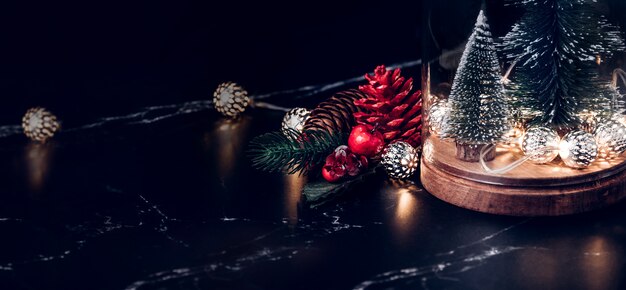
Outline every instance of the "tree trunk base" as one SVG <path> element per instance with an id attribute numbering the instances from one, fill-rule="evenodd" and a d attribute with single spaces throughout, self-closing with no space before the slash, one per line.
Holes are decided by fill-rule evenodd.
<path id="1" fill-rule="evenodd" d="M 479 162 L 481 150 L 486 146 L 492 146 L 486 153 L 484 157 L 484 161 L 490 161 L 494 159 L 496 154 L 496 149 L 495 151 L 496 146 L 489 145 L 489 144 L 485 145 L 479 144 L 464 144 L 456 143 L 456 157 L 460 160 L 468 162 Z"/>

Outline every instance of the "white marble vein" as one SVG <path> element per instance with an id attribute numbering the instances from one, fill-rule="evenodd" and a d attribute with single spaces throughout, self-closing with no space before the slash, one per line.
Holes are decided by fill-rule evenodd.
<path id="1" fill-rule="evenodd" d="M 362 282 L 353 288 L 356 290 L 364 290 L 374 286 L 383 286 L 392 290 L 392 284 L 401 281 L 406 282 L 414 280 L 420 282 L 423 288 L 427 289 L 427 282 L 431 279 L 440 279 L 454 281 L 459 280 L 452 277 L 442 276 L 457 274 L 471 270 L 484 264 L 489 259 L 501 255 L 524 249 L 523 247 L 506 246 L 504 247 L 494 247 L 469 255 L 461 257 L 457 259 L 444 261 L 437 263 L 423 266 L 406 268 L 385 272 L 380 274 L 369 280 Z"/>
<path id="2" fill-rule="evenodd" d="M 57 253 L 45 254 L 38 254 L 32 258 L 0 264 L 0 270 L 10 271 L 15 269 L 16 266 L 21 266 L 35 263 L 48 262 L 65 259 L 72 254 L 83 249 L 86 243 L 91 240 L 113 231 L 123 228 L 134 228 L 139 225 L 129 225 L 114 223 L 112 221 L 112 217 L 96 215 L 101 220 L 97 221 L 90 221 L 75 225 L 66 227 L 70 234 L 76 236 L 76 240 L 66 248 Z"/>
<path id="3" fill-rule="evenodd" d="M 160 105 L 145 107 L 136 112 L 118 116 L 114 116 L 101 118 L 92 123 L 72 128 L 63 129 L 61 133 L 66 132 L 73 132 L 99 128 L 109 125 L 139 125 L 150 124 L 167 119 L 175 117 L 203 111 L 213 108 L 213 104 L 211 99 L 207 97 L 207 100 L 198 100 L 175 104 Z M 249 96 L 253 100 L 259 100 L 276 98 L 281 97 L 288 97 L 293 100 L 310 97 L 328 91 L 344 87 L 364 80 L 364 76 L 362 75 L 326 84 L 309 85 L 298 88 L 278 91 L 262 94 Z M 0 138 L 6 137 L 22 133 L 21 125 L 6 125 L 0 127 Z M 390 68 L 404 68 L 413 67 L 421 64 L 422 60 L 413 60 L 389 65 Z M 281 110 L 285 110 L 290 109 L 276 106 L 269 104 L 265 104 L 261 107 L 277 108 Z M 59 116 L 62 121 L 64 116 Z"/>
<path id="4" fill-rule="evenodd" d="M 6 125 L 4 126 L 0 126 L 0 138 L 8 137 L 13 135 L 20 134 L 23 132 L 22 127 L 19 125 Z"/>
<path id="5" fill-rule="evenodd" d="M 452 250 L 444 253 L 440 253 L 436 254 L 437 256 L 450 255 L 454 254 L 457 251 L 463 249 L 480 244 L 484 244 L 488 241 L 502 234 L 518 227 L 528 222 L 533 219 L 532 218 L 528 218 L 498 231 L 488 235 L 476 241 L 466 244 L 459 246 Z"/>
<path id="6" fill-rule="evenodd" d="M 296 247 L 285 247 L 269 248 L 265 247 L 246 255 L 244 255 L 228 262 L 217 262 L 191 267 L 185 267 L 166 270 L 154 273 L 144 279 L 137 281 L 126 287 L 126 290 L 136 290 L 146 286 L 155 285 L 165 283 L 188 282 L 188 279 L 207 278 L 211 273 L 224 271 L 227 272 L 238 272 L 243 270 L 250 266 L 255 265 L 261 262 L 273 262 L 291 258 L 298 253 L 301 249 Z"/>
<path id="7" fill-rule="evenodd" d="M 386 272 L 377 275 L 371 279 L 362 282 L 353 288 L 356 290 L 364 290 L 375 286 L 379 286 L 391 289 L 395 283 L 404 283 L 419 282 L 423 289 L 428 289 L 428 281 L 432 279 L 455 281 L 460 280 L 452 276 L 453 275 L 469 271 L 482 265 L 488 260 L 494 257 L 525 249 L 545 250 L 541 248 L 537 248 L 514 246 L 507 245 L 503 246 L 491 246 L 487 243 L 495 238 L 516 228 L 530 221 L 532 217 L 524 220 L 487 235 L 473 242 L 458 246 L 449 251 L 435 254 L 434 257 L 440 257 L 441 261 L 433 264 L 399 269 Z M 459 254 L 459 252 L 469 252 L 469 254 Z M 486 251 L 483 247 L 487 247 Z"/>
<path id="8" fill-rule="evenodd" d="M 365 80 L 364 74 L 361 75 L 338 81 L 326 84 L 309 85 L 294 89 L 284 90 L 253 96 L 252 98 L 256 100 L 265 99 L 280 96 L 291 96 L 296 99 L 305 98 L 331 90 L 344 87 Z M 414 60 L 393 64 L 386 66 L 391 69 L 400 68 L 402 69 L 417 66 L 422 64 L 422 59 L 418 60 Z"/>
<path id="9" fill-rule="evenodd" d="M 173 237 L 168 231 L 168 225 L 173 222 L 177 222 L 178 220 L 170 217 L 163 212 L 159 207 L 152 203 L 142 195 L 138 194 L 138 201 L 136 214 L 138 222 L 130 224 L 116 222 L 114 216 L 97 213 L 93 214 L 93 219 L 77 224 L 64 226 L 68 234 L 74 237 L 74 242 L 68 245 L 68 247 L 57 253 L 45 254 L 38 254 L 32 258 L 18 261 L 6 262 L 0 264 L 0 271 L 7 271 L 14 270 L 16 266 L 20 266 L 35 263 L 55 261 L 67 258 L 70 255 L 83 249 L 88 242 L 120 229 L 134 229 L 148 225 L 144 221 L 144 219 L 157 216 L 157 222 L 153 227 L 154 230 L 162 235 L 167 239 L 183 247 L 190 247 L 187 243 Z M 27 226 L 33 226 L 23 219 L 15 218 L 0 218 L 0 222 L 19 222 Z M 106 190 L 115 193 L 122 193 L 123 191 L 107 185 Z"/>
<path id="10" fill-rule="evenodd" d="M 258 221 L 247 218 L 225 216 L 219 219 L 221 222 L 236 223 L 265 223 L 275 226 L 271 229 L 263 232 L 250 239 L 206 255 L 210 259 L 206 263 L 192 267 L 185 267 L 160 271 L 129 285 L 126 289 L 132 290 L 151 285 L 159 285 L 163 283 L 184 283 L 210 278 L 207 274 L 219 271 L 224 275 L 229 273 L 241 271 L 252 265 L 260 263 L 273 262 L 291 259 L 300 253 L 315 249 L 313 245 L 317 239 L 345 230 L 362 228 L 364 226 L 343 223 L 339 214 L 343 209 L 341 205 L 337 205 L 331 210 L 321 213 L 325 220 L 308 223 L 300 220 L 295 229 L 295 233 L 285 222 Z M 296 238 L 304 241 L 288 247 L 284 246 L 273 247 L 259 246 L 265 238 L 280 235 L 280 238 L 288 239 L 292 241 Z"/>

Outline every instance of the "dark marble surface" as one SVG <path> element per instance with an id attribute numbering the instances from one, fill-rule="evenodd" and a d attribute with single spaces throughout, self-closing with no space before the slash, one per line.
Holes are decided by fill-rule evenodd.
<path id="1" fill-rule="evenodd" d="M 442 0 L 431 11 L 421 10 L 421 1 L 378 2 L 346 1 L 300 1 L 281 10 L 274 3 L 237 1 L 121 1 L 103 4 L 86 1 L 75 4 L 48 2 L 42 4 L 18 3 L 16 8 L 2 9 L 3 39 L 0 79 L 1 105 L 0 133 L 0 289 L 354 289 L 626 289 L 626 202 L 592 213 L 556 218 L 516 218 L 475 213 L 443 203 L 422 190 L 417 179 L 402 184 L 376 177 L 320 208 L 311 209 L 299 194 L 305 179 L 253 170 L 245 153 L 248 141 L 256 135 L 277 129 L 283 113 L 253 109 L 237 122 L 225 121 L 209 108 L 208 94 L 220 81 L 239 81 L 255 96 L 275 97 L 281 106 L 311 106 L 330 93 L 323 88 L 341 89 L 346 83 L 333 81 L 365 73 L 380 64 L 420 59 L 422 40 L 431 37 L 444 49 L 455 49 L 472 26 L 480 1 Z M 29 144 L 15 125 L 28 106 L 45 106 L 61 117 L 64 128 L 49 144 Z M 290 89 L 320 83 L 300 92 L 308 97 L 297 100 L 264 93 L 280 89 Z M 613 11 L 624 25 L 624 0 L 611 0 Z M 403 72 L 420 80 L 416 61 Z M 510 21 L 509 13 L 494 14 L 493 20 Z M 431 15 L 430 32 L 419 25 Z M 138 110 L 145 105 L 174 104 Z M 110 118 L 92 123 L 102 115 Z"/>
<path id="2" fill-rule="evenodd" d="M 120 124 L 110 120 L 93 128 L 68 130 L 46 145 L 31 144 L 20 135 L 4 136 L 0 146 L 0 231 L 0 283 L 2 289 L 622 289 L 626 287 L 626 203 L 592 213 L 558 218 L 513 218 L 475 213 L 443 203 L 421 189 L 418 181 L 399 183 L 381 179 L 373 179 L 336 200 L 314 210 L 301 201 L 300 190 L 305 181 L 298 177 L 263 173 L 252 169 L 245 155 L 246 145 L 251 137 L 277 128 L 282 113 L 254 110 L 235 123 L 222 120 L 212 110 L 201 110 L 157 121 L 142 115 L 135 124 Z"/>

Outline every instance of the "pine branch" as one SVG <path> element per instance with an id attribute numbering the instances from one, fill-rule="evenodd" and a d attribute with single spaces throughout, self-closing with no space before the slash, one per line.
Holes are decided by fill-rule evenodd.
<path id="1" fill-rule="evenodd" d="M 592 112 L 607 115 L 612 113 L 611 99 L 613 94 L 606 82 L 599 78 L 595 61 L 597 57 L 609 58 L 613 53 L 624 50 L 624 42 L 619 28 L 609 23 L 605 17 L 599 13 L 591 0 L 509 0 L 513 4 L 526 8 L 526 13 L 503 39 L 503 52 L 509 60 L 520 59 L 512 77 L 514 87 L 508 87 L 516 107 L 525 114 L 525 118 L 544 125 L 564 128 L 573 126 L 579 121 L 578 114 Z"/>
<path id="2" fill-rule="evenodd" d="M 306 174 L 308 170 L 316 165 L 321 164 L 330 153 L 337 147 L 347 143 L 347 133 L 330 133 L 325 130 L 309 131 L 302 133 L 293 130 L 285 134 L 279 131 L 267 133 L 256 137 L 251 141 L 248 153 L 251 158 L 254 167 L 261 170 L 269 172 L 275 172 L 282 171 L 289 174 L 299 173 Z"/>
<path id="3" fill-rule="evenodd" d="M 367 180 L 376 174 L 380 166 L 377 165 L 353 179 L 346 180 L 340 183 L 330 183 L 323 180 L 307 183 L 303 189 L 302 194 L 305 198 L 306 203 L 312 208 L 318 207 L 338 197 L 343 193 L 349 190 L 355 186 Z"/>

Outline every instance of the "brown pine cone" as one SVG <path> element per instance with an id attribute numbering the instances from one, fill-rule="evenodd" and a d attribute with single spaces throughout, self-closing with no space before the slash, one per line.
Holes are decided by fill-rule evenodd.
<path id="1" fill-rule="evenodd" d="M 337 93 L 325 101 L 320 103 L 311 113 L 309 118 L 305 124 L 303 131 L 312 130 L 325 130 L 330 133 L 341 133 L 339 132 L 349 133 L 355 124 L 355 119 L 353 115 L 356 112 L 361 112 L 362 110 L 354 104 L 355 101 L 367 97 L 363 92 L 355 89 L 351 89 Z"/>

